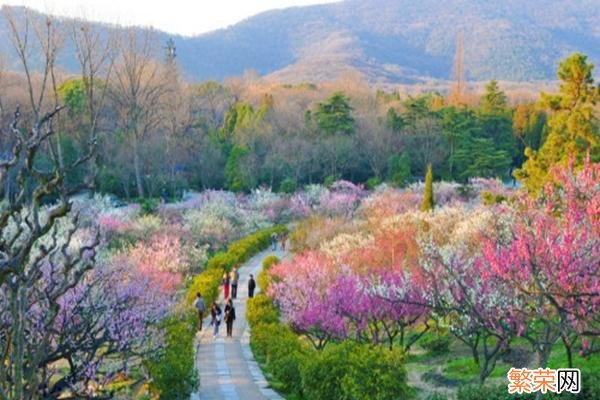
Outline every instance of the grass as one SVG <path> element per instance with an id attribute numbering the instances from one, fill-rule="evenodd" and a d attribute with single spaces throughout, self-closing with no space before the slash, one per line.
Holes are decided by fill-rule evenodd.
<path id="1" fill-rule="evenodd" d="M 479 368 L 471 357 L 451 359 L 446 362 L 443 368 L 444 374 L 450 378 L 459 379 L 470 381 L 479 377 Z M 501 363 L 499 362 L 490 376 L 491 378 L 498 377 L 504 377 L 511 367 L 509 364 Z"/>
<path id="2" fill-rule="evenodd" d="M 589 357 L 585 358 L 574 352 L 573 357 L 573 367 L 581 370 L 594 371 L 600 371 L 600 355 L 593 355 Z M 548 368 L 556 369 L 561 368 L 568 368 L 568 363 L 565 349 L 561 346 L 557 346 L 552 353 L 548 362 Z"/>
<path id="3" fill-rule="evenodd" d="M 421 388 L 420 398 L 425 398 L 435 390 L 448 390 L 452 392 L 456 389 L 456 381 L 464 382 L 457 386 L 477 384 L 479 380 L 479 369 L 471 357 L 470 350 L 467 346 L 455 339 L 451 343 L 448 354 L 433 354 L 421 346 L 421 341 L 416 342 L 407 357 L 407 369 L 419 375 L 428 388 Z M 506 379 L 506 374 L 511 367 L 519 367 L 524 365 L 512 365 L 510 361 L 515 356 L 511 352 L 506 361 L 498 361 L 493 371 L 486 381 L 490 385 L 501 385 Z M 580 369 L 583 373 L 600 371 L 600 355 L 593 355 L 584 359 L 574 350 L 573 359 L 573 366 Z M 534 368 L 535 355 L 531 353 L 531 348 L 529 342 L 522 338 L 515 338 L 511 343 L 511 349 L 516 352 L 516 356 L 523 354 L 525 362 L 529 368 Z M 548 368 L 556 369 L 561 368 L 568 368 L 567 356 L 564 348 L 561 343 L 557 343 L 548 362 Z M 424 337 L 432 336 L 434 333 L 427 333 Z"/>

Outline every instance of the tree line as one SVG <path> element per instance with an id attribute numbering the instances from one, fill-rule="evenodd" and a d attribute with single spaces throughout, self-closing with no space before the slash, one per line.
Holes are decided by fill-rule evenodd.
<path id="1" fill-rule="evenodd" d="M 33 72 L 31 66 L 18 76 L 24 84 L 3 97 L 3 118 L 7 120 L 11 106 L 20 102 L 30 107 L 20 107 L 23 113 L 33 113 L 43 105 L 65 106 L 67 110 L 56 124 L 58 158 L 62 164 L 75 160 L 88 150 L 91 132 L 97 133 L 97 152 L 90 164 L 71 172 L 68 178 L 73 184 L 91 182 L 93 189 L 129 198 L 165 195 L 174 196 L 188 189 L 226 189 L 244 192 L 261 185 L 292 192 L 299 185 L 344 179 L 373 186 L 384 181 L 400 186 L 423 179 L 427 165 L 431 164 L 435 178 L 464 182 L 473 177 L 496 177 L 506 180 L 537 175 L 526 168 L 516 171 L 542 147 L 551 131 L 578 130 L 567 122 L 548 123 L 549 116 L 571 110 L 571 101 L 582 108 L 578 118 L 569 117 L 575 124 L 588 122 L 588 143 L 570 150 L 585 151 L 598 135 L 592 121 L 597 89 L 591 80 L 591 65 L 579 54 L 564 62 L 578 70 L 568 72 L 569 67 L 561 67 L 561 95 L 542 95 L 540 102 L 512 104 L 496 81 L 490 81 L 476 101 L 461 102 L 436 92 L 404 97 L 394 91 L 373 90 L 363 84 L 314 84 L 284 85 L 268 83 L 248 74 L 223 82 L 209 81 L 194 83 L 185 80 L 178 66 L 174 49 L 155 41 L 152 31 L 123 30 L 108 36 L 93 31 L 92 26 L 79 21 L 79 25 L 35 33 L 51 62 L 45 74 Z M 55 70 L 52 62 L 67 44 L 76 48 L 83 67 L 81 76 L 70 76 Z M 19 57 L 26 62 L 27 52 L 24 28 L 13 22 L 11 36 Z M 17 189 L 13 178 L 2 189 L 9 195 Z M 590 88 L 590 96 L 575 92 L 582 82 Z M 39 102 L 31 95 L 32 87 L 45 96 Z M 37 157 L 36 162 L 45 166 L 51 161 L 48 157 Z M 538 162 L 538 167 L 544 169 L 547 162 Z M 6 149 L 12 143 L 6 140 L 2 145 Z"/>

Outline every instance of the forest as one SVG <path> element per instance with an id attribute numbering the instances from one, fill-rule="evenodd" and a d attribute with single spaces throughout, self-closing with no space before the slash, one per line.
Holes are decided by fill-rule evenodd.
<path id="1" fill-rule="evenodd" d="M 132 31 L 108 39 L 90 31 L 80 38 L 62 28 L 48 31 L 47 55 L 56 58 L 66 40 L 74 40 L 83 62 L 94 62 L 93 71 L 87 71 L 88 76 L 72 76 L 54 69 L 52 60 L 44 74 L 35 69 L 40 61 L 35 57 L 24 58 L 30 50 L 23 48 L 20 55 L 28 64 L 27 74 L 5 70 L 2 75 L 2 119 L 6 128 L 17 103 L 25 119 L 42 107 L 60 104 L 67 107 L 55 124 L 58 135 L 57 150 L 63 163 L 75 160 L 88 150 L 90 128 L 97 134 L 97 150 L 93 161 L 68 177 L 73 184 L 80 184 L 93 175 L 96 190 L 126 198 L 167 196 L 179 197 L 184 190 L 222 189 L 245 191 L 261 186 L 288 191 L 305 184 L 345 179 L 373 187 L 386 180 L 401 187 L 424 178 L 426 164 L 431 163 L 436 178 L 464 182 L 473 177 L 496 177 L 508 181 L 513 178 L 512 172 L 524 162 L 524 148 L 538 149 L 545 139 L 547 111 L 532 102 L 517 102 L 509 100 L 496 81 L 489 82 L 482 93 L 461 93 L 462 99 L 450 99 L 436 92 L 400 96 L 398 92 L 373 89 L 350 73 L 329 84 L 278 85 L 262 81 L 251 73 L 222 83 L 211 81 L 196 83 L 187 82 L 180 72 L 174 48 L 169 50 L 168 43 L 156 43 L 151 33 Z M 27 91 L 28 86 L 43 96 L 34 99 Z M 14 40 L 24 39 L 24 32 L 13 31 Z M 86 38 L 95 41 L 78 43 Z"/>

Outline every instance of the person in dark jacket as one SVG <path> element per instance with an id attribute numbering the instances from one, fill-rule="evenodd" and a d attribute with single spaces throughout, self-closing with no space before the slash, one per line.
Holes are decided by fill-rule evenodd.
<path id="1" fill-rule="evenodd" d="M 218 334 L 219 326 L 221 322 L 222 318 L 222 311 L 218 304 L 214 301 L 211 308 L 211 321 L 210 323 L 213 327 L 213 338 L 216 338 Z"/>
<path id="2" fill-rule="evenodd" d="M 231 276 L 231 298 L 236 300 L 237 296 L 237 290 L 238 286 L 239 274 L 237 268 L 234 268 L 230 276 Z"/>
<path id="3" fill-rule="evenodd" d="M 233 323 L 236 318 L 235 310 L 232 299 L 229 299 L 225 307 L 224 314 L 224 318 L 226 325 L 227 333 L 227 337 L 232 337 L 232 329 Z"/>
<path id="4" fill-rule="evenodd" d="M 271 235 L 272 251 L 276 251 L 277 249 L 278 236 L 277 233 L 273 232 Z"/>
<path id="5" fill-rule="evenodd" d="M 250 274 L 250 277 L 248 283 L 248 297 L 251 298 L 254 296 L 254 292 L 256 287 L 256 283 L 252 274 Z"/>

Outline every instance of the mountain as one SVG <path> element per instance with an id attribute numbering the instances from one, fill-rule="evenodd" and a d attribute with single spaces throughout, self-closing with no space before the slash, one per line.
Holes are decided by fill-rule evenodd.
<path id="1" fill-rule="evenodd" d="M 173 37 L 181 65 L 192 79 L 223 79 L 251 69 L 269 78 L 292 83 L 306 81 L 317 82 L 334 78 L 343 71 L 350 69 L 360 72 L 370 82 L 411 83 L 429 80 L 445 80 L 451 76 L 457 33 L 463 36 L 465 66 L 468 78 L 474 80 L 497 79 L 515 81 L 553 80 L 558 62 L 574 51 L 584 52 L 597 66 L 600 61 L 600 5 L 598 0 L 503 0 L 497 2 L 486 0 L 347 0 L 339 3 L 274 10 L 256 15 L 227 28 L 194 37 Z M 160 32 L 161 41 L 169 36 Z"/>

